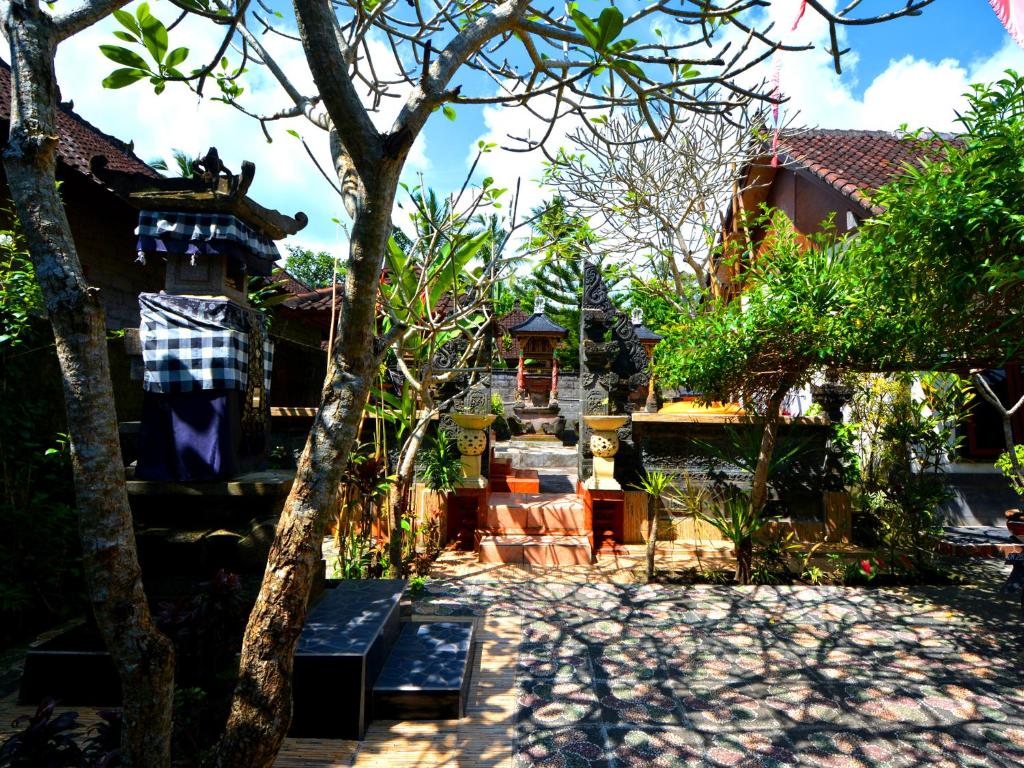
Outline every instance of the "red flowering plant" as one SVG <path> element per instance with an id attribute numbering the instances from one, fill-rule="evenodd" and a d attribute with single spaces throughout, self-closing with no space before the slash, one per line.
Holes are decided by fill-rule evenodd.
<path id="1" fill-rule="evenodd" d="M 846 562 L 840 571 L 842 582 L 848 585 L 856 583 L 870 582 L 887 569 L 886 562 L 873 556 L 858 561 Z"/>
<path id="2" fill-rule="evenodd" d="M 858 565 L 860 574 L 865 577 L 868 581 L 872 581 L 878 573 L 880 566 L 878 562 L 867 559 L 859 561 Z"/>

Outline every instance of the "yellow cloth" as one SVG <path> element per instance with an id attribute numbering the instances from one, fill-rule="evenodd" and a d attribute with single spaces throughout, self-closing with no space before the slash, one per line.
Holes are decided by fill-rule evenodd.
<path id="1" fill-rule="evenodd" d="M 703 413 L 708 414 L 739 414 L 744 413 L 742 406 L 736 403 L 720 403 L 716 402 L 711 405 L 703 405 L 696 401 L 684 401 L 665 404 L 658 412 L 669 414 Z"/>

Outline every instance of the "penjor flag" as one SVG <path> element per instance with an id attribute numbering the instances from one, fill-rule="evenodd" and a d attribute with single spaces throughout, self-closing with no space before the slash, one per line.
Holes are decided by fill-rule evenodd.
<path id="1" fill-rule="evenodd" d="M 991 6 L 1015 42 L 1024 47 L 1024 0 L 989 0 Z"/>

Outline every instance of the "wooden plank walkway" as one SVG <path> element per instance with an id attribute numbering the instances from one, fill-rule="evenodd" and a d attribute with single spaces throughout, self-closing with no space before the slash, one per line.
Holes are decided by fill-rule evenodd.
<path id="1" fill-rule="evenodd" d="M 408 722 L 372 721 L 364 741 L 313 739 L 287 739 L 276 763 L 277 768 L 422 768 L 445 766 L 457 768 L 511 768 L 514 730 L 515 699 L 514 684 L 520 634 L 519 617 L 461 617 L 476 623 L 478 641 L 474 657 L 470 692 L 466 716 L 461 720 Z M 18 705 L 14 693 L 0 700 L 0 743 L 15 730 L 11 722 L 21 715 L 32 715 L 35 707 Z M 86 728 L 97 721 L 95 710 L 83 707 L 68 707 L 80 712 L 80 720 Z M 415 617 L 421 621 L 450 620 L 454 617 L 428 617 Z"/>

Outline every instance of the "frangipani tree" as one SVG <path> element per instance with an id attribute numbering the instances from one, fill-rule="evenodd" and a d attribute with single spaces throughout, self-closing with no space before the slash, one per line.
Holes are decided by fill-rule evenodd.
<path id="1" fill-rule="evenodd" d="M 400 575 L 404 523 L 411 511 L 417 456 L 431 425 L 465 391 L 451 384 L 463 380 L 467 385 L 478 382 L 493 319 L 490 304 L 491 288 L 508 275 L 510 259 L 503 256 L 507 241 L 518 228 L 514 201 L 504 227 L 496 225 L 494 205 L 501 205 L 506 192 L 487 180 L 479 189 L 467 190 L 468 186 L 442 203 L 433 191 L 418 187 L 407 189 L 407 197 L 415 209 L 411 216 L 414 232 L 412 238 L 398 230 L 389 241 L 385 260 L 387 275 L 380 288 L 386 326 L 403 329 L 393 342 L 391 359 L 401 372 L 400 391 L 393 396 L 391 413 L 396 420 L 400 440 L 391 510 L 390 559 L 394 576 Z"/>
<path id="2" fill-rule="evenodd" d="M 782 45 L 763 11 L 766 0 L 657 0 L 627 12 L 609 6 L 593 17 L 571 4 L 563 13 L 527 0 L 436 2 L 295 0 L 293 24 L 275 28 L 276 12 L 256 0 L 170 0 L 180 13 L 203 18 L 224 32 L 218 49 L 203 57 L 172 38 L 174 30 L 141 6 L 103 53 L 118 65 L 107 78 L 109 87 L 165 87 L 180 80 L 202 94 L 213 79 L 221 99 L 253 116 L 269 133 L 276 122 L 297 117 L 328 136 L 331 163 L 323 169 L 351 219 L 348 265 L 333 353 L 319 408 L 271 549 L 264 581 L 247 628 L 232 714 L 216 759 L 217 765 L 271 766 L 290 723 L 292 660 L 319 560 L 319 544 L 377 367 L 403 327 L 377 338 L 376 303 L 398 184 L 414 141 L 435 111 L 451 117 L 459 105 L 496 104 L 529 109 L 549 127 L 566 118 L 584 119 L 630 105 L 642 111 L 656 140 L 671 132 L 674 123 L 659 124 L 649 106 L 660 101 L 670 117 L 679 111 L 722 109 L 747 98 L 770 98 L 739 86 L 737 78 L 777 51 L 801 49 Z M 66 383 L 66 398 L 88 579 L 96 617 L 121 675 L 125 693 L 127 762 L 148 767 L 168 765 L 173 668 L 168 642 L 152 629 L 135 555 L 103 335 L 102 303 L 84 276 L 55 184 L 58 92 L 53 63 L 58 44 L 127 5 L 125 0 L 87 0 L 69 12 L 30 0 L 7 0 L 2 7 L 2 27 L 11 47 L 12 89 L 10 136 L 3 156 L 8 180 L 52 323 Z M 868 24 L 918 12 L 932 0 L 911 0 L 875 17 L 858 17 L 855 2 L 836 12 L 816 0 L 807 0 L 807 12 L 823 17 L 833 32 L 847 24 Z M 263 33 L 279 36 L 302 48 L 314 87 L 299 88 L 263 45 Z M 258 114 L 244 105 L 246 75 L 260 66 L 281 84 L 281 109 Z M 379 128 L 371 117 L 384 100 L 398 97 L 402 106 L 389 126 Z M 674 27 L 676 41 L 644 39 L 652 23 Z M 720 97 L 695 100 L 696 90 L 715 85 Z M 549 130 L 524 142 L 533 147 L 550 137 Z M 843 52 L 836 43 L 830 52 L 838 68 Z"/>
<path id="3" fill-rule="evenodd" d="M 740 178 L 753 148 L 765 145 L 768 111 L 746 102 L 728 110 L 678 114 L 676 128 L 662 141 L 650 141 L 651 132 L 645 115 L 638 109 L 623 109 L 611 118 L 596 120 L 597 125 L 578 128 L 570 135 L 571 149 L 561 148 L 548 166 L 544 179 L 558 189 L 570 211 L 587 221 L 597 235 L 592 250 L 613 257 L 638 277 L 635 286 L 667 301 L 680 313 L 696 315 L 706 294 L 721 295 L 724 285 L 713 258 L 724 215 L 751 183 Z"/>

